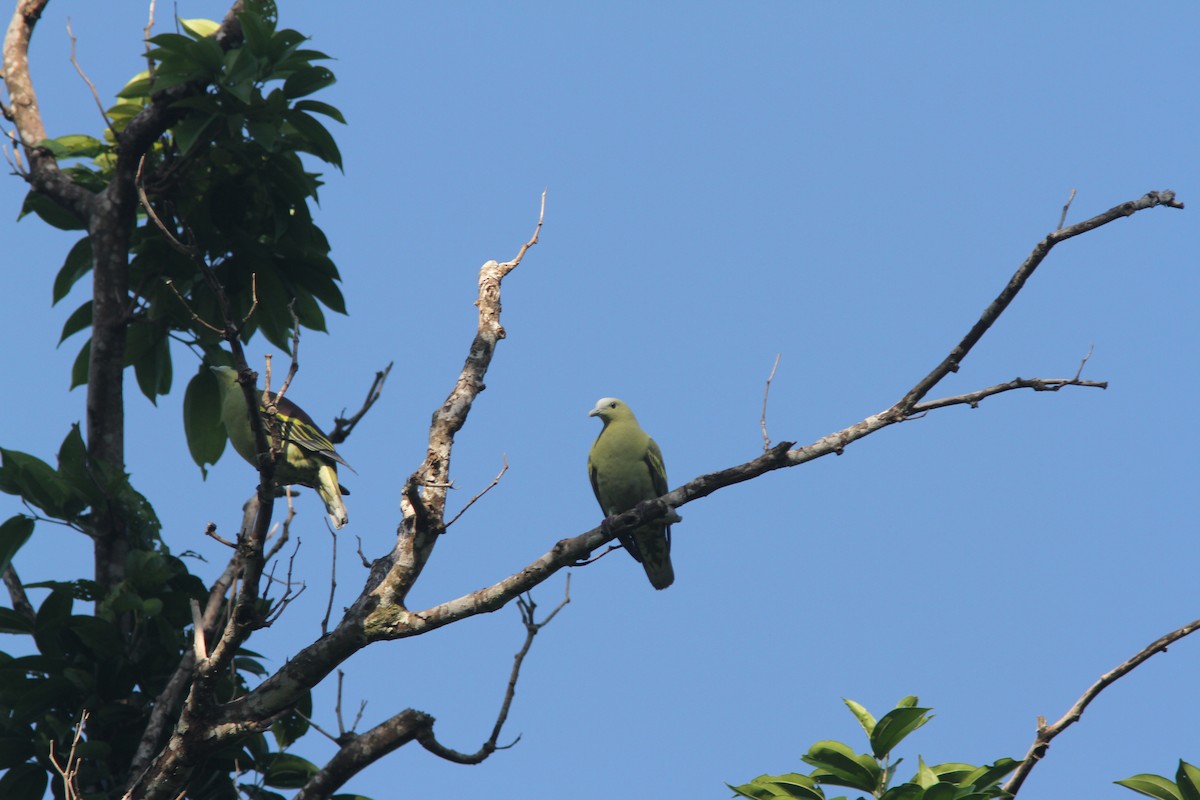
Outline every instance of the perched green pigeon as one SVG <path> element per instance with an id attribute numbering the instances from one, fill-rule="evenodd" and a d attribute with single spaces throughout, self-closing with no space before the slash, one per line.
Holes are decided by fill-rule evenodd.
<path id="1" fill-rule="evenodd" d="M 334 527 L 341 529 L 349 520 L 341 495 L 350 493 L 339 485 L 337 473 L 337 463 L 350 467 L 336 452 L 332 443 L 308 415 L 288 398 L 277 400 L 277 413 L 284 445 L 284 457 L 276 464 L 275 479 L 279 485 L 300 485 L 314 488 L 323 501 Z M 235 450 L 252 465 L 256 465 L 256 448 L 245 399 L 234 369 L 224 366 L 209 367 L 217 378 L 221 396 L 221 417 Z M 261 397 L 261 388 L 255 392 Z"/>
<path id="2" fill-rule="evenodd" d="M 640 426 L 630 408 L 620 399 L 607 397 L 599 400 L 589 416 L 598 416 L 605 425 L 589 452 L 588 469 L 593 489 L 604 514 L 610 516 L 628 511 L 643 501 L 659 497 L 669 491 L 661 449 Z M 673 583 L 674 574 L 670 559 L 670 523 L 680 519 L 673 512 L 668 516 L 622 534 L 618 538 L 633 558 L 642 564 L 654 589 L 665 589 Z"/>

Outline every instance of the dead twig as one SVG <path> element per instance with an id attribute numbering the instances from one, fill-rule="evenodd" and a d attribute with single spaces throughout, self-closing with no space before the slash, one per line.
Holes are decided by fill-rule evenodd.
<path id="1" fill-rule="evenodd" d="M 1070 207 L 1076 195 L 1076 189 L 1072 188 L 1068 199 L 1062 209 L 1058 230 L 1060 230 L 1064 227 L 1066 218 Z"/>
<path id="2" fill-rule="evenodd" d="M 67 17 L 66 28 L 70 41 L 70 61 L 80 76 L 88 86 L 90 90 L 95 103 L 100 112 L 105 125 L 113 134 L 115 140 L 118 134 L 114 129 L 96 89 L 95 85 L 88 77 L 83 70 L 76 57 L 76 38 L 72 30 L 70 17 Z"/>
<path id="3" fill-rule="evenodd" d="M 341 416 L 335 418 L 333 429 L 329 436 L 331 443 L 338 444 L 346 440 L 359 422 L 381 396 L 383 388 L 394 362 L 390 362 L 382 371 L 377 371 L 362 406 L 354 415 L 349 418 Z"/>
<path id="4" fill-rule="evenodd" d="M 506 454 L 503 454 L 503 465 L 501 470 L 485 488 L 474 496 L 450 521 L 446 523 L 445 528 L 447 529 L 458 519 L 477 501 L 498 484 L 509 467 L 507 460 Z"/>
<path id="5" fill-rule="evenodd" d="M 770 440 L 768 434 L 766 420 L 768 397 L 771 384 L 781 359 L 781 353 L 778 353 L 766 382 L 764 389 L 760 422 L 764 442 L 762 451 L 766 452 L 771 449 Z"/>
<path id="6" fill-rule="evenodd" d="M 1045 755 L 1052 740 L 1079 720 L 1090 703 L 1107 687 L 1158 653 L 1167 651 L 1168 646 L 1200 629 L 1200 618 L 1155 640 L 1133 656 L 1105 674 L 1089 688 L 1083 694 L 1061 719 L 1051 725 L 1046 725 L 1044 718 L 1039 717 L 1035 739 L 1024 759 L 1003 787 L 1006 792 L 1016 795 L 1031 771 Z"/>
<path id="7" fill-rule="evenodd" d="M 436 740 L 431 726 L 417 735 L 417 741 L 430 752 L 444 759 L 461 764 L 479 764 L 494 752 L 514 747 L 520 739 L 519 734 L 510 744 L 502 745 L 497 744 L 511 707 L 522 665 L 531 648 L 535 637 L 570 601 L 570 574 L 565 582 L 564 597 L 554 609 L 539 622 L 535 619 L 537 606 L 530 593 L 516 599 L 526 633 L 525 641 L 514 657 L 514 661 L 499 714 L 489 738 L 477 752 L 470 754 L 464 754 L 446 747 Z"/>
<path id="8" fill-rule="evenodd" d="M 70 749 L 68 753 L 65 765 L 60 765 L 55 755 L 55 741 L 51 739 L 49 745 L 49 757 L 51 762 L 63 781 L 64 795 L 68 800 L 77 800 L 81 795 L 76 782 L 80 765 L 76 752 L 84 731 L 89 715 L 88 710 L 83 710 L 74 732 Z"/>

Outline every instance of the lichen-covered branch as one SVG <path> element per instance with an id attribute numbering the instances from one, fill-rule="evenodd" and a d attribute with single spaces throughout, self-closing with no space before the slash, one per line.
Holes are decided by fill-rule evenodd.
<path id="1" fill-rule="evenodd" d="M 431 554 L 437 537 L 444 531 L 446 494 L 451 484 L 450 469 L 454 438 L 464 425 L 475 400 L 485 387 L 484 380 L 498 343 L 507 335 L 501 323 L 501 286 L 503 279 L 519 265 L 527 251 L 537 243 L 544 218 L 546 192 L 543 192 L 538 220 L 533 235 L 525 242 L 512 260 L 505 262 L 488 261 L 480 269 L 476 305 L 478 309 L 477 331 L 457 381 L 446 399 L 433 415 L 429 433 L 427 454 L 422 464 L 408 480 L 402 494 L 401 506 L 403 514 L 391 575 L 383 587 L 391 603 L 402 604 Z"/>

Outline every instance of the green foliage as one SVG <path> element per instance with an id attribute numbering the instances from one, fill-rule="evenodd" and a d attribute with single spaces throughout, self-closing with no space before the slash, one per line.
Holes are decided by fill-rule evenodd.
<path id="1" fill-rule="evenodd" d="M 1114 782 L 1137 792 L 1161 800 L 1200 800 L 1200 768 L 1180 759 L 1176 774 L 1176 778 L 1174 782 L 1162 776 L 1151 774 L 1141 774 Z"/>
<path id="2" fill-rule="evenodd" d="M 328 242 L 310 214 L 321 181 L 307 166 L 315 159 L 341 169 L 341 153 L 322 119 L 345 123 L 339 110 L 310 96 L 335 82 L 322 53 L 304 48 L 305 36 L 277 26 L 273 4 L 259 0 L 239 14 L 245 41 L 227 51 L 211 36 L 219 24 L 204 20 L 180 20 L 181 32 L 153 37 L 149 70 L 129 81 L 108 113 L 111 125 L 100 138 L 74 134 L 41 141 L 74 183 L 96 193 L 114 179 L 118 139 L 149 105 L 172 114 L 167 132 L 145 155 L 142 184 L 156 213 L 181 241 L 190 243 L 224 289 L 244 341 L 258 332 L 286 352 L 295 323 L 313 330 L 325 330 L 325 310 L 346 313 Z M 192 649 L 192 603 L 208 603 L 208 589 L 165 544 L 156 512 L 122 467 L 92 459 L 77 424 L 61 442 L 54 465 L 32 454 L 0 447 L 0 491 L 19 496 L 27 511 L 0 523 L 0 570 L 11 563 L 32 536 L 63 535 L 63 528 L 94 536 L 102 521 L 123 531 L 128 546 L 122 579 L 113 585 L 86 578 L 28 583 L 29 603 L 0 608 L 0 633 L 13 634 L 11 652 L 0 652 L 0 799 L 33 800 L 66 795 L 50 754 L 63 763 L 85 709 L 90 718 L 76 750 L 80 795 L 95 800 L 120 797 L 147 724 L 169 680 Z M 201 468 L 219 458 L 225 446 L 215 382 L 207 366 L 230 363 L 219 336 L 199 321 L 223 327 L 216 294 L 196 261 L 178 252 L 148 216 L 140 216 L 131 232 L 128 257 L 129 309 L 125 355 L 140 391 L 153 402 L 175 385 L 171 341 L 189 346 L 201 364 L 187 385 L 183 406 L 190 453 Z M 285 751 L 310 730 L 311 698 L 306 696 L 292 711 L 274 720 L 269 732 L 246 735 L 195 766 L 188 784 L 189 799 L 283 798 L 275 789 L 295 789 L 316 771 L 316 766 Z M 86 235 L 72 246 L 52 283 L 51 302 L 60 303 L 95 267 L 94 241 Z M 87 384 L 94 310 L 90 298 L 68 315 L 59 342 L 86 332 L 71 374 L 71 387 Z M 258 654 L 242 649 L 214 690 L 224 701 L 242 695 L 267 672 Z M 74 212 L 31 190 L 21 210 L 63 230 L 86 230 Z M 271 605 L 263 600 L 256 612 L 268 615 Z"/>
<path id="3" fill-rule="evenodd" d="M 908 735 L 929 721 L 931 709 L 917 707 L 917 698 L 909 695 L 878 720 L 862 705 L 848 698 L 844 701 L 867 735 L 871 753 L 859 753 L 842 742 L 827 740 L 813 744 L 801 760 L 815 768 L 808 774 L 762 775 L 748 783 L 730 787 L 736 796 L 762 800 L 793 798 L 800 800 L 826 800 L 825 786 L 846 787 L 882 800 L 981 800 L 1010 797 L 999 784 L 1021 762 L 1005 757 L 990 765 L 978 766 L 961 763 L 947 763 L 930 766 L 918 757 L 918 770 L 907 782 L 891 785 L 902 759 L 891 760 L 893 751 Z M 843 800 L 843 795 L 830 800 Z"/>
<path id="4" fill-rule="evenodd" d="M 260 331 L 272 345 L 289 352 L 294 325 L 325 331 L 325 310 L 346 313 L 339 272 L 329 256 L 330 245 L 310 213 L 322 180 L 305 165 L 314 158 L 341 169 L 342 154 L 324 121 L 346 122 L 338 108 L 310 97 L 336 82 L 323 53 L 302 47 L 307 38 L 295 30 L 277 27 L 273 4 L 251 2 L 239 16 L 245 41 L 225 51 L 211 35 L 219 26 L 209 20 L 180 20 L 183 32 L 153 36 L 148 57 L 152 68 L 134 77 L 118 94 L 118 102 L 107 111 L 112 124 L 101 139 L 76 133 L 45 140 L 39 144 L 70 165 L 63 169 L 76 183 L 98 192 L 114 177 L 118 137 L 149 104 L 165 104 L 176 117 L 167 134 L 145 156 L 143 184 L 155 212 L 180 240 L 193 245 L 225 291 L 244 342 Z M 126 364 L 134 370 L 137 386 L 151 402 L 170 391 L 174 381 L 171 340 L 180 341 L 214 364 L 221 337 L 201 322 L 224 328 L 217 297 L 193 259 L 177 251 L 150 217 L 142 215 L 131 235 L 129 258 L 132 317 L 127 329 Z M 185 425 L 192 457 L 202 470 L 223 452 L 200 402 L 185 403 Z M 89 236 L 72 246 L 55 278 L 51 300 L 59 303 L 93 267 L 94 255 Z M 26 197 L 20 216 L 32 213 L 53 226 L 68 230 L 84 230 L 82 219 L 33 190 Z M 81 304 L 64 323 L 62 340 L 92 328 L 91 300 Z M 90 338 L 83 343 L 72 369 L 71 388 L 87 383 Z M 202 363 L 187 389 L 196 401 L 215 390 Z"/>

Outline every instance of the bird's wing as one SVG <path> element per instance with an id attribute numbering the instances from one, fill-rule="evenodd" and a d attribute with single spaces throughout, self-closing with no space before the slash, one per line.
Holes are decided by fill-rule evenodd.
<path id="1" fill-rule="evenodd" d="M 643 458 L 648 469 L 656 497 L 666 494 L 669 490 L 663 457 L 660 448 L 653 439 L 649 439 L 647 450 Z"/>
<path id="2" fill-rule="evenodd" d="M 307 451 L 320 455 L 354 470 L 336 451 L 332 443 L 307 413 L 285 396 L 283 399 L 276 398 L 277 410 L 283 429 L 283 438 Z"/>

